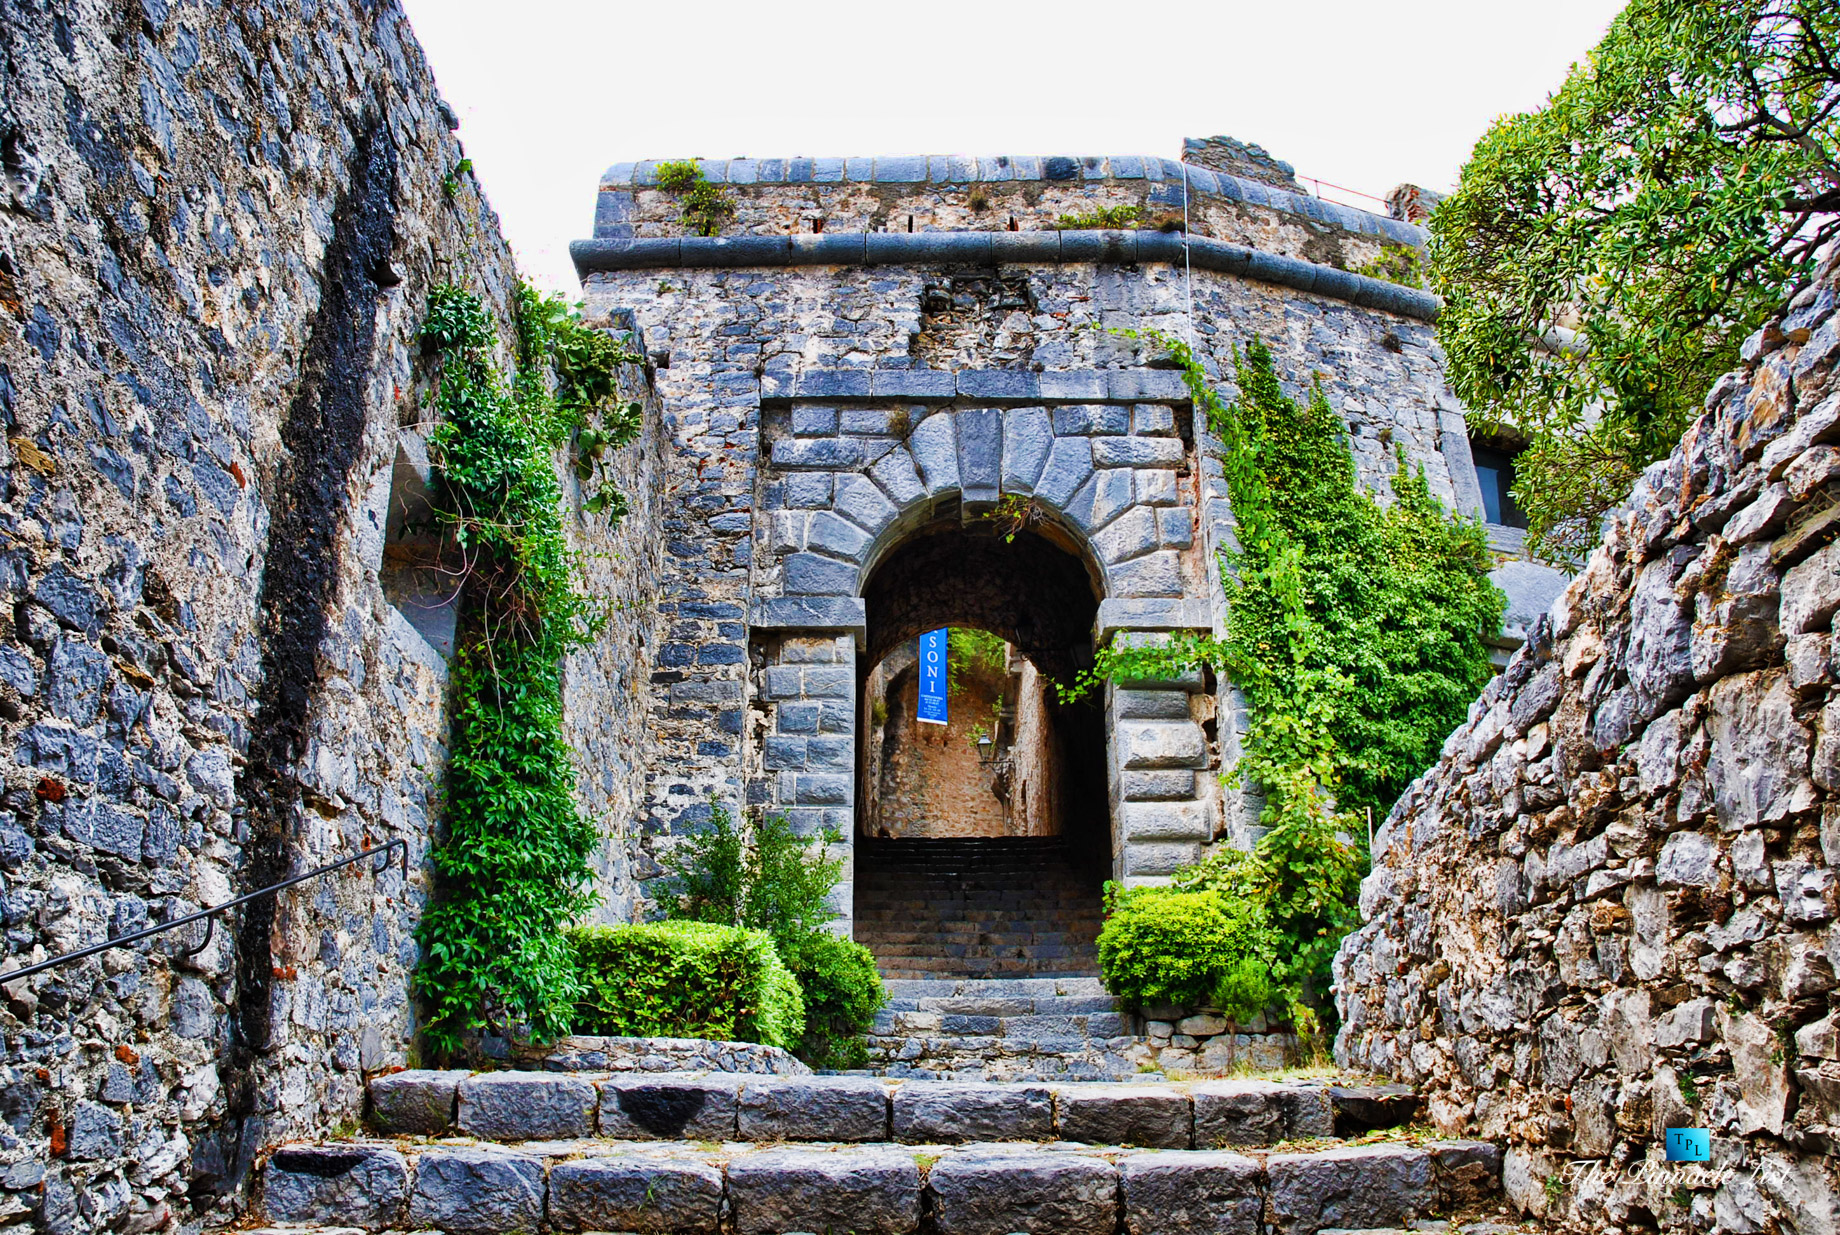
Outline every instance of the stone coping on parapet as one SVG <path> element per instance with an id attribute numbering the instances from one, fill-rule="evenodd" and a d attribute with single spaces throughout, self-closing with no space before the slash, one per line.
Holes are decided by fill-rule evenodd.
<path id="1" fill-rule="evenodd" d="M 1084 263 L 1099 264 L 1169 263 L 1261 281 L 1427 322 L 1436 320 L 1440 303 L 1431 293 L 1320 264 L 1215 240 L 1150 230 L 1048 230 L 1024 232 L 944 231 L 909 233 L 866 232 L 744 236 L 581 240 L 569 245 L 579 275 L 648 269 L 965 264 L 971 265 Z"/>
<path id="2" fill-rule="evenodd" d="M 1190 164 L 1148 156 L 1016 156 L 921 155 L 868 157 L 695 160 L 709 182 L 739 186 L 928 183 L 942 188 L 973 183 L 1147 181 L 1167 186 L 1164 204 L 1183 207 L 1183 192 L 1262 206 L 1396 244 L 1422 245 L 1428 234 L 1419 226 L 1279 187 Z M 656 186 L 659 160 L 615 164 L 601 177 L 603 191 Z"/>

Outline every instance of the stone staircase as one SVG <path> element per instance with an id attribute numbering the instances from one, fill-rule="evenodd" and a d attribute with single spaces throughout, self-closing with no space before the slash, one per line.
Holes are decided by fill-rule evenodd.
<path id="1" fill-rule="evenodd" d="M 897 980 L 1090 977 L 1098 974 L 1095 939 L 1102 924 L 1099 876 L 1084 874 L 1060 838 L 859 839 L 855 855 L 855 938 L 870 948 L 885 979 Z"/>
<path id="2" fill-rule="evenodd" d="M 961 979 L 886 980 L 891 1001 L 875 1022 L 867 1041 L 874 1070 L 886 1076 L 925 1079 L 1013 1081 L 1088 1081 L 1136 1079 L 1151 1053 L 1144 1049 L 1137 1022 L 1094 976 L 995 980 Z"/>
<path id="3" fill-rule="evenodd" d="M 278 1147 L 263 1167 L 260 1217 L 285 1227 L 478 1235 L 541 1230 L 756 1235 L 827 1231 L 875 1235 L 1316 1235 L 1317 1231 L 1403 1227 L 1432 1215 L 1457 1218 L 1494 1203 L 1500 1189 L 1501 1153 L 1491 1143 L 1451 1141 L 1344 1144 L 1330 1137 L 1409 1118 L 1417 1102 L 1408 1092 L 1241 1080 L 1174 1085 L 954 1083 L 860 1077 L 801 1077 L 707 1073 L 411 1072 L 371 1081 L 371 1138 Z"/>

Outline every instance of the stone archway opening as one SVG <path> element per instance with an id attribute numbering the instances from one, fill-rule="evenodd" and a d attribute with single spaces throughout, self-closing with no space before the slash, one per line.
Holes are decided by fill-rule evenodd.
<path id="1" fill-rule="evenodd" d="M 963 517 L 955 507 L 901 538 L 871 566 L 863 592 L 868 623 L 857 709 L 860 724 L 854 891 L 854 930 L 889 978 L 1086 976 L 1097 972 L 1093 942 L 1100 923 L 1100 886 L 1110 869 L 1110 820 L 1104 714 L 1095 699 L 1063 704 L 1055 687 L 1091 665 L 1093 627 L 1103 590 L 1099 571 L 1076 537 L 1046 518 L 1019 528 L 999 520 Z M 917 636 L 951 627 L 954 678 L 945 727 L 918 722 Z"/>

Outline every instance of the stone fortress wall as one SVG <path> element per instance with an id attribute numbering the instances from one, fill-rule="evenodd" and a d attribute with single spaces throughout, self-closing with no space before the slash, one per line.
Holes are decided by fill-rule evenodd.
<path id="1" fill-rule="evenodd" d="M 1261 336 L 1293 391 L 1317 380 L 1344 420 L 1363 482 L 1384 496 L 1400 450 L 1448 506 L 1479 514 L 1480 498 L 1461 408 L 1445 386 L 1428 295 L 1349 272 L 1387 246 L 1422 244 L 1421 229 L 1231 174 L 1151 158 L 928 157 L 860 159 L 741 159 L 699 164 L 736 206 L 720 238 L 685 235 L 677 198 L 656 188 L 657 163 L 618 164 L 602 179 L 594 238 L 574 246 L 590 306 L 629 317 L 655 372 L 676 479 L 666 500 L 661 666 L 651 704 L 660 770 L 644 807 L 646 831 L 662 836 L 700 825 L 710 798 L 785 811 L 799 826 L 851 832 L 856 759 L 855 681 L 883 653 L 863 594 L 872 575 L 921 525 L 956 513 L 970 525 L 1004 496 L 1028 500 L 1086 562 L 1103 595 L 1095 634 L 1146 637 L 1225 623 L 1217 553 L 1231 539 L 1232 517 L 1206 426 L 1195 424 L 1185 387 L 1153 346 L 1117 336 L 1115 329 L 1158 329 L 1188 340 L 1230 389 L 1234 350 Z M 1189 682 L 1107 693 L 1113 875 L 1130 882 L 1158 881 L 1220 839 L 1251 842 L 1256 805 L 1219 786 L 1246 722 L 1235 691 L 1197 675 Z M 1059 214 L 1128 203 L 1177 231 L 1056 231 Z M 1559 577 L 1520 562 L 1518 617 L 1545 607 Z M 1185 248 L 1179 228 L 1185 205 L 1194 240 Z"/>
<path id="2" fill-rule="evenodd" d="M 480 290 L 504 327 L 515 267 L 476 188 L 400 6 L 382 2 L 41 4 L 0 3 L 0 142 L 6 181 L 0 189 L 0 580 L 10 617 L 0 648 L 0 903 L 9 969 L 157 923 L 392 839 L 407 842 L 408 862 L 371 873 L 368 862 L 287 893 L 273 911 L 224 920 L 201 952 L 199 926 L 0 987 L 0 1219 L 54 1232 L 160 1229 L 210 1211 L 269 1143 L 358 1119 L 365 1073 L 407 1062 L 414 1022 L 409 983 L 445 758 L 446 700 L 439 597 L 405 617 L 413 593 L 387 529 L 427 478 L 420 431 L 428 371 L 416 338 L 428 289 L 448 280 Z M 635 509 L 621 538 L 593 516 L 571 523 L 597 592 L 617 604 L 601 644 L 571 659 L 567 689 L 585 802 L 613 831 L 602 860 L 614 913 L 629 914 L 630 851 L 617 831 L 641 788 L 638 716 L 603 701 L 631 695 L 649 675 L 653 489 L 660 457 L 655 432 L 619 461 Z"/>
<path id="3" fill-rule="evenodd" d="M 1420 1088 L 1441 1131 L 1506 1141 L 1505 1188 L 1519 1207 L 1577 1230 L 1678 1228 L 1827 1235 L 1840 1227 L 1840 1004 L 1835 1003 L 1840 944 L 1840 681 L 1835 662 L 1840 596 L 1840 313 L 1840 268 L 1834 263 L 1743 347 L 1744 366 L 1715 384 L 1703 414 L 1671 456 L 1647 469 L 1587 564 L 1444 746 L 1442 759 L 1406 792 L 1374 840 L 1374 869 L 1361 890 L 1362 927 L 1344 941 L 1336 962 L 1337 1060 L 1391 1074 Z M 1712 1159 L 1701 1167 L 1662 1163 L 1667 1128 L 1709 1129 Z"/>

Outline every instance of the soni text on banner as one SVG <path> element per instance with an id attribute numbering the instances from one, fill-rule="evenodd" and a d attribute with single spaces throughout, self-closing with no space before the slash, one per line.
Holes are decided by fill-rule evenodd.
<path id="1" fill-rule="evenodd" d="M 943 628 L 921 634 L 919 641 L 919 687 L 917 711 L 917 721 L 944 725 L 948 723 L 947 697 L 948 679 L 948 630 Z"/>

